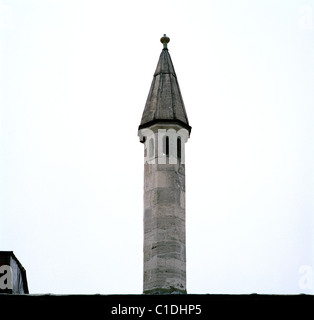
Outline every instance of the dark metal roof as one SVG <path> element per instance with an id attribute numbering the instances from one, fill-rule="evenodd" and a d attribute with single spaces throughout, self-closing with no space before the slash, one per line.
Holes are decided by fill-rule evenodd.
<path id="1" fill-rule="evenodd" d="M 164 48 L 161 53 L 153 79 L 146 103 L 139 128 L 140 129 L 147 127 L 154 123 L 161 122 L 172 122 L 180 124 L 191 132 L 191 128 L 189 124 L 187 115 L 181 93 L 177 78 L 170 55 L 167 48 Z"/>

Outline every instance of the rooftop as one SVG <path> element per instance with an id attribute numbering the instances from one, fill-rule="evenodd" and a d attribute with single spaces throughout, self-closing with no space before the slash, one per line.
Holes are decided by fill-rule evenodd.
<path id="1" fill-rule="evenodd" d="M 156 70 L 153 79 L 146 103 L 139 128 L 140 129 L 147 127 L 158 122 L 173 122 L 178 123 L 184 127 L 190 132 L 191 130 L 180 89 L 178 81 L 172 61 L 168 50 L 167 45 L 170 40 L 166 35 L 160 39 L 163 44 L 163 49 L 160 55 Z"/>

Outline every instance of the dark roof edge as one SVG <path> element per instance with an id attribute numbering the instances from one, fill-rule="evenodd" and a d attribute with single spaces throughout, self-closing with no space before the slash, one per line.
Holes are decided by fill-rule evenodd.
<path id="1" fill-rule="evenodd" d="M 191 133 L 192 127 L 184 122 L 180 120 L 172 119 L 155 119 L 153 120 L 148 122 L 141 125 L 139 125 L 138 130 L 140 130 L 144 128 L 146 128 L 158 123 L 170 123 L 177 124 L 188 130 L 189 134 Z"/>

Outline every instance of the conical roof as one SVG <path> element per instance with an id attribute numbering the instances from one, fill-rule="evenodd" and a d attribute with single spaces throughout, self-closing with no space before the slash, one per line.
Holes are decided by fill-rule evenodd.
<path id="1" fill-rule="evenodd" d="M 188 120 L 178 81 L 170 55 L 167 48 L 167 43 L 171 40 L 165 36 L 160 40 L 165 45 L 160 55 L 156 70 L 153 79 L 146 103 L 139 128 L 140 129 L 147 127 L 155 123 L 162 122 L 171 122 L 178 123 L 190 131 L 191 131 Z M 163 39 L 166 39 L 164 43 Z"/>

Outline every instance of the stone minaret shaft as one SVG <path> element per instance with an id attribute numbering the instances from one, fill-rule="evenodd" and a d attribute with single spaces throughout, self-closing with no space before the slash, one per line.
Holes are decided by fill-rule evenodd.
<path id="1" fill-rule="evenodd" d="M 185 224 L 185 144 L 189 137 L 191 129 L 189 124 L 179 86 L 172 62 L 166 44 L 171 40 L 165 35 L 160 39 L 164 46 L 158 62 L 139 128 L 139 136 L 145 147 L 144 162 L 144 279 L 143 292 L 155 294 L 178 293 L 186 293 L 186 247 Z"/>

